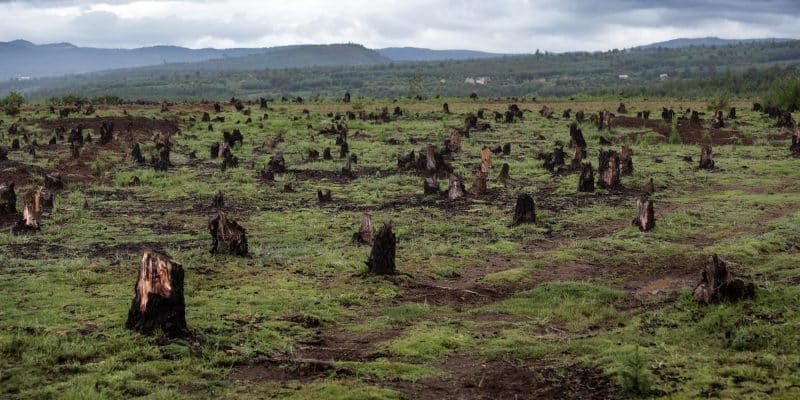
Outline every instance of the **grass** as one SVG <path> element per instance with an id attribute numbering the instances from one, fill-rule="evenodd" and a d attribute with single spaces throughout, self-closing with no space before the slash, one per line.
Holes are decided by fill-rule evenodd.
<path id="1" fill-rule="evenodd" d="M 502 112 L 508 103 L 442 99 L 419 103 L 399 102 L 406 116 L 388 124 L 349 121 L 351 151 L 359 155 L 355 170 L 374 169 L 382 172 L 347 182 L 302 179 L 300 173 L 279 174 L 275 186 L 258 182 L 257 172 L 275 152 L 284 154 L 290 169 L 340 170 L 342 160 L 303 162 L 308 150 L 337 149 L 333 139 L 317 132 L 331 122 L 326 113 L 348 109 L 337 103 L 275 104 L 265 121 L 254 109 L 252 124 L 230 110 L 210 133 L 204 124 L 183 122 L 173 163 L 177 166 L 165 173 L 135 166 L 124 153 L 105 151 L 87 164 L 100 168 L 100 177 L 70 183 L 43 218 L 42 232 L 29 236 L 0 235 L 0 397 L 19 399 L 64 398 L 403 398 L 403 385 L 452 384 L 461 372 L 447 363 L 462 356 L 483 363 L 554 366 L 568 374 L 575 363 L 600 370 L 615 389 L 615 397 L 695 398 L 708 396 L 792 398 L 800 397 L 800 354 L 796 350 L 800 321 L 798 230 L 800 195 L 796 160 L 788 153 L 788 140 L 769 139 L 779 132 L 742 102 L 735 102 L 740 119 L 737 129 L 760 142 L 751 146 L 714 146 L 717 170 L 709 173 L 681 160 L 687 154 L 699 158 L 699 146 L 647 136 L 633 140 L 635 174 L 622 180 L 629 190 L 577 194 L 576 175 L 552 176 L 533 155 L 552 148 L 553 141 L 569 142 L 568 121 L 541 119 L 535 112 L 542 104 L 521 103 L 526 119 L 465 137 L 452 165 L 465 177 L 478 162 L 482 145 L 512 143 L 511 155 L 494 155 L 488 195 L 459 205 L 423 198 L 420 178 L 411 173 L 395 172 L 396 156 L 431 143 L 440 145 L 450 126 L 463 125 L 462 114 L 483 107 Z M 187 322 L 195 336 L 166 343 L 123 328 L 131 298 L 142 246 L 161 246 L 185 267 Z M 351 338 L 347 343 L 325 342 L 323 347 L 353 346 L 369 356 L 350 358 L 334 354 L 331 360 L 352 373 L 283 381 L 234 379 L 237 366 L 289 355 L 328 357 L 305 350 L 331 332 Z M 719 253 L 738 274 L 758 284 L 756 299 L 699 307 L 690 296 L 701 263 L 712 253 Z M 369 248 L 350 242 L 363 212 L 370 212 L 376 226 L 391 219 L 398 239 L 397 266 L 406 276 L 389 279 L 364 275 Z M 209 254 L 208 207 L 216 191 L 224 191 L 230 215 L 247 229 L 252 256 L 245 258 Z M 653 177 L 657 227 L 646 234 L 629 225 L 635 208 L 634 192 Z M 246 140 L 233 150 L 243 167 L 222 172 L 207 148 L 233 128 L 241 130 Z M 51 169 L 70 152 L 63 146 L 38 151 L 35 159 L 25 152 L 11 152 L 11 160 Z M 509 227 L 517 194 L 534 195 L 538 224 Z M 705 103 L 677 101 L 626 101 L 629 111 L 701 108 Z M 553 101 L 557 116 L 565 108 L 590 111 L 615 107 L 619 102 Z M 636 294 L 646 284 L 669 277 L 679 283 L 663 295 Z M 588 161 L 596 167 L 598 132 L 587 123 L 582 126 L 589 143 Z M 513 181 L 506 185 L 493 180 L 501 163 L 508 163 Z M 330 188 L 337 203 L 317 205 L 316 188 Z M 129 106 L 133 116 L 164 117 L 157 108 Z M 35 174 L 17 188 L 20 200 L 42 180 Z M 274 150 L 256 151 L 263 142 L 282 132 L 285 138 Z M 201 111 L 177 105 L 169 115 L 185 120 Z M 26 120 L 53 117 L 23 106 Z M 386 104 L 372 100 L 358 100 L 368 113 Z M 28 127 L 30 134 L 43 144 L 52 134 Z M 418 282 L 451 289 L 449 298 L 436 294 L 449 289 L 426 290 Z M 99 106 L 99 115 L 120 115 L 121 109 Z M 21 168 L 3 168 L 0 181 L 20 172 Z M 614 138 L 643 130 L 614 128 Z M 154 150 L 148 138 L 141 138 L 145 155 Z M 296 192 L 283 193 L 283 182 L 292 182 Z M 448 101 L 452 115 L 441 114 L 442 101 Z M 191 149 L 198 153 L 195 162 L 185 156 Z"/>

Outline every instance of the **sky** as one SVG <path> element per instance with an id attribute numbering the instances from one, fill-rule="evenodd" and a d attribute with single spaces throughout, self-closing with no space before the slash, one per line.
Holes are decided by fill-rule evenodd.
<path id="1" fill-rule="evenodd" d="M 535 51 L 591 51 L 624 48 L 677 38 L 714 36 L 733 39 L 777 37 L 800 38 L 800 0 L 725 1 L 719 0 L 670 0 L 648 1 L 624 0 L 307 0 L 256 1 L 236 0 L 170 0 L 166 1 L 114 0 L 100 1 L 58 0 L 0 1 L 0 41 L 23 39 L 36 43 L 68 42 L 81 46 L 127 48 L 166 44 L 195 48 L 264 47 L 294 44 L 359 43 L 371 48 L 412 46 L 439 49 L 467 49 L 506 53 L 531 53 Z"/>

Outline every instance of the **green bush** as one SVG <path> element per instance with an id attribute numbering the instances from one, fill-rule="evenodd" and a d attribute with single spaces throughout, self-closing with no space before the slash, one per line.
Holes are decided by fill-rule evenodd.
<path id="1" fill-rule="evenodd" d="M 15 115 L 19 114 L 21 105 L 25 102 L 23 95 L 17 92 L 10 92 L 7 96 L 0 101 L 0 105 L 3 109 L 6 114 L 11 115 Z"/>
<path id="2" fill-rule="evenodd" d="M 716 95 L 708 99 L 706 106 L 708 111 L 726 110 L 730 107 L 731 103 L 731 95 L 727 92 L 721 92 Z"/>
<path id="3" fill-rule="evenodd" d="M 794 110 L 800 109 L 800 74 L 794 74 L 779 81 L 767 92 L 762 101 L 765 106 L 771 106 L 778 107 L 785 110 L 791 109 Z"/>

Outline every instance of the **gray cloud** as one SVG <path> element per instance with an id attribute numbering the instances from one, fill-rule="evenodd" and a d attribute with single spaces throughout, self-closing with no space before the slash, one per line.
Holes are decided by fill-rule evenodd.
<path id="1" fill-rule="evenodd" d="M 696 0 L 662 0 L 657 2 L 629 0 L 598 1 L 594 0 L 502 0 L 489 2 L 484 0 L 391 0 L 380 2 L 365 0 L 295 0 L 291 1 L 203 0 L 116 0 L 94 1 L 66 0 L 44 1 L 0 1 L 0 40 L 26 39 L 39 43 L 67 41 L 84 46 L 107 47 L 134 47 L 158 44 L 171 44 L 192 47 L 231 47 L 269 46 L 302 43 L 358 42 L 370 47 L 407 46 L 478 49 L 499 52 L 531 52 L 537 49 L 553 51 L 582 50 L 600 50 L 629 47 L 679 37 L 718 36 L 727 38 L 784 37 L 800 38 L 800 2 L 787 0 L 745 1 Z"/>

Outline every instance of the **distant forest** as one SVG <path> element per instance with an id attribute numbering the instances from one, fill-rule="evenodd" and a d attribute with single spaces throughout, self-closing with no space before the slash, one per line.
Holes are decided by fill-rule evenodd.
<path id="1" fill-rule="evenodd" d="M 209 99 L 272 97 L 339 98 L 348 90 L 354 97 L 395 98 L 418 95 L 423 96 L 465 97 L 474 92 L 481 97 L 529 96 L 538 97 L 589 95 L 594 96 L 667 96 L 681 98 L 695 98 L 726 92 L 732 95 L 761 94 L 785 77 L 797 74 L 800 63 L 800 41 L 780 41 L 718 46 L 697 46 L 678 48 L 640 48 L 602 52 L 539 53 L 528 55 L 452 61 L 379 63 L 373 65 L 285 68 L 263 68 L 258 57 L 240 58 L 109 71 L 62 77 L 0 83 L 0 94 L 10 91 L 21 91 L 27 98 L 40 100 L 74 93 L 91 97 L 111 94 L 126 99 L 162 100 Z M 466 83 L 467 78 L 489 77 L 485 85 Z M 304 54 L 303 61 L 322 65 L 312 54 Z"/>

